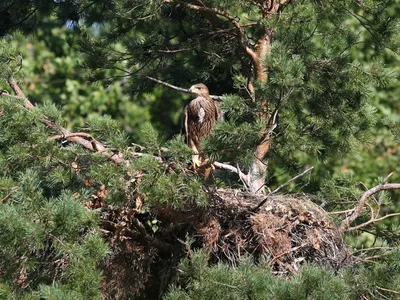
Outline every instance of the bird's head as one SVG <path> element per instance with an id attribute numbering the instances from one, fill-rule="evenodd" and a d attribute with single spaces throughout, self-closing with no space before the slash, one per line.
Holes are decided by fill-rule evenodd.
<path id="1" fill-rule="evenodd" d="M 189 92 L 190 92 L 195 95 L 198 95 L 209 96 L 209 91 L 207 87 L 203 84 L 201 82 L 190 87 Z"/>

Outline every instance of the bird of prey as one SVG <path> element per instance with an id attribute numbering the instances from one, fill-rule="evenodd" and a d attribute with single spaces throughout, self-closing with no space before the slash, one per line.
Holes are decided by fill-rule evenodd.
<path id="1" fill-rule="evenodd" d="M 194 98 L 188 101 L 184 108 L 182 123 L 182 128 L 185 138 L 185 142 L 193 150 L 192 161 L 194 167 L 200 167 L 202 158 L 199 150 L 201 141 L 205 137 L 210 135 L 215 122 L 220 116 L 220 112 L 219 105 L 210 97 L 208 88 L 203 83 L 199 83 L 192 86 L 189 90 L 194 96 Z"/>

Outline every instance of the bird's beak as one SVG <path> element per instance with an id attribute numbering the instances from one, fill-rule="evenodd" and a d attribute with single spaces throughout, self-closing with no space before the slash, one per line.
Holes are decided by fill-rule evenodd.
<path id="1" fill-rule="evenodd" d="M 188 91 L 191 93 L 193 93 L 193 86 L 189 88 Z"/>

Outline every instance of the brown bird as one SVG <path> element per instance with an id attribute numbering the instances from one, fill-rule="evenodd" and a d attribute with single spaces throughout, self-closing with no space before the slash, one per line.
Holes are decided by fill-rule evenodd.
<path id="1" fill-rule="evenodd" d="M 220 116 L 219 105 L 210 97 L 208 88 L 203 83 L 199 83 L 192 86 L 189 90 L 195 97 L 187 102 L 184 108 L 182 123 L 182 129 L 185 136 L 185 141 L 189 147 L 193 150 L 192 161 L 194 167 L 200 167 L 202 158 L 199 151 L 201 142 L 203 138 L 210 135 L 215 122 Z"/>

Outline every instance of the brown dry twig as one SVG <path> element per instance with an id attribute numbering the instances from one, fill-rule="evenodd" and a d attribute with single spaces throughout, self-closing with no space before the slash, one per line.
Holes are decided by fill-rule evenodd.
<path id="1" fill-rule="evenodd" d="M 377 289 L 388 292 L 393 293 L 397 295 L 400 295 L 400 291 L 397 291 L 384 288 L 378 286 Z"/>
<path id="2" fill-rule="evenodd" d="M 400 213 L 396 213 L 388 214 L 378 218 L 378 213 L 374 213 L 372 206 L 368 205 L 367 200 L 372 196 L 377 193 L 381 191 L 388 190 L 393 190 L 400 189 L 400 183 L 387 183 L 387 181 L 392 174 L 391 172 L 384 180 L 383 183 L 376 186 L 366 191 L 361 197 L 356 206 L 348 216 L 341 222 L 340 229 L 342 232 L 346 232 L 355 230 L 360 229 L 364 227 L 373 223 L 378 222 L 390 217 L 396 216 L 400 216 Z M 370 220 L 358 225 L 351 227 L 350 226 L 357 218 L 361 213 L 365 206 L 368 206 L 370 210 Z M 378 207 L 378 211 L 380 208 L 380 203 L 377 203 Z"/>

